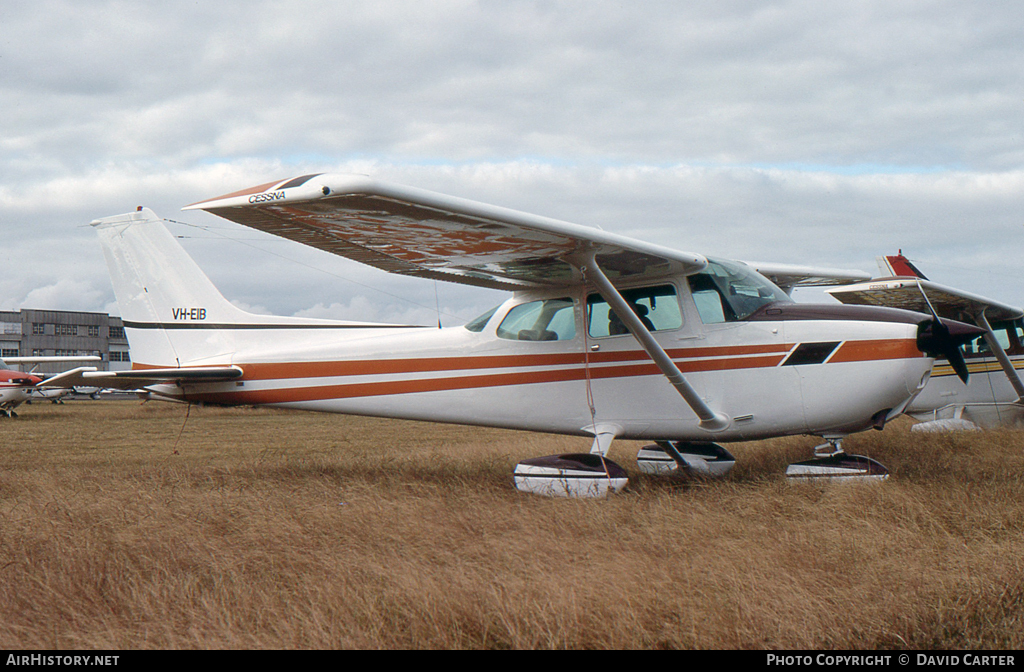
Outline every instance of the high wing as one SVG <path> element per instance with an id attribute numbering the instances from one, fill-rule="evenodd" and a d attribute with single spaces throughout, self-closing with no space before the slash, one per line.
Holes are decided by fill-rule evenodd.
<path id="1" fill-rule="evenodd" d="M 237 366 L 211 366 L 209 367 L 194 367 L 128 370 L 122 371 L 99 371 L 92 367 L 81 367 L 49 378 L 40 383 L 38 387 L 53 387 L 62 388 L 78 386 L 92 386 L 112 389 L 131 390 L 158 384 L 185 384 L 189 383 L 229 381 L 243 376 L 243 370 Z"/>
<path id="2" fill-rule="evenodd" d="M 788 293 L 795 287 L 827 286 L 844 285 L 866 281 L 871 278 L 870 274 L 857 270 L 826 268 L 765 262 L 745 262 Z"/>
<path id="3" fill-rule="evenodd" d="M 997 322 L 1017 319 L 1024 316 L 1024 311 L 1020 308 L 917 277 L 900 277 L 896 278 L 883 278 L 825 291 L 844 304 L 887 306 L 927 313 L 931 312 L 929 303 L 942 318 L 975 323 L 979 314 L 984 313 L 988 320 Z"/>
<path id="4" fill-rule="evenodd" d="M 728 426 L 728 419 L 708 406 L 619 293 L 613 280 L 648 280 L 696 274 L 708 266 L 708 258 L 571 223 L 419 189 L 377 181 L 365 176 L 315 174 L 258 186 L 187 206 L 185 210 L 202 209 L 235 222 L 399 274 L 494 288 L 515 290 L 593 285 L 700 419 L 703 428 L 715 431 Z M 769 264 L 788 287 L 822 279 L 829 271 Z"/>
<path id="5" fill-rule="evenodd" d="M 653 278 L 676 274 L 689 275 L 705 269 L 708 260 L 701 255 L 683 252 L 579 225 L 406 186 L 384 183 L 365 176 L 318 174 L 258 186 L 193 204 L 184 209 L 203 209 L 221 217 L 394 273 L 505 290 L 573 285 L 582 282 L 579 273 L 569 260 L 595 255 L 598 263 L 611 278 Z"/>

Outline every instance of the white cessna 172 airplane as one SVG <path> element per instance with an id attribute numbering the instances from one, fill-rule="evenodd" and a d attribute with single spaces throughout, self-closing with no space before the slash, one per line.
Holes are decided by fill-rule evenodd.
<path id="1" fill-rule="evenodd" d="M 797 434 L 822 435 L 819 458 L 796 468 L 798 474 L 885 474 L 876 462 L 841 452 L 844 435 L 882 425 L 901 413 L 926 384 L 935 355 L 951 351 L 981 330 L 924 314 L 885 308 L 794 303 L 780 286 L 836 284 L 868 279 L 864 273 L 767 264 L 756 266 L 679 251 L 587 227 L 360 176 L 319 174 L 261 185 L 188 206 L 395 273 L 513 291 L 512 299 L 461 327 L 432 328 L 252 315 L 228 303 L 148 208 L 95 221 L 132 351 L 133 371 L 77 373 L 69 383 L 117 388 L 141 388 L 163 398 L 218 404 L 262 404 L 311 410 L 510 428 L 593 437 L 592 452 L 523 461 L 515 469 L 517 488 L 551 495 L 600 496 L 625 486 L 625 472 L 605 456 L 615 438 L 656 441 L 637 456 L 643 470 L 724 473 L 734 460 L 718 443 Z"/>
<path id="2" fill-rule="evenodd" d="M 942 317 L 975 324 L 986 332 L 967 343 L 961 350 L 962 358 L 937 362 L 927 386 L 906 408 L 906 414 L 920 421 L 915 430 L 969 429 L 1024 425 L 1024 387 L 1017 371 L 1024 367 L 1024 310 L 928 280 L 901 252 L 899 254 L 878 258 L 882 276 L 867 282 L 826 291 L 845 304 L 890 306 L 909 310 L 934 311 Z M 956 368 L 970 372 L 970 378 L 966 387 L 957 379 Z"/>

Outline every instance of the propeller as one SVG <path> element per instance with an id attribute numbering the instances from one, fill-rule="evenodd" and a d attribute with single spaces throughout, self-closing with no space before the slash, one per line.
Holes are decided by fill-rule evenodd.
<path id="1" fill-rule="evenodd" d="M 956 322 L 950 323 L 970 329 L 956 329 L 957 333 L 953 334 L 945 322 L 941 319 L 918 281 L 918 287 L 933 317 L 931 322 L 922 323 L 918 335 L 918 347 L 923 353 L 936 357 L 940 355 L 948 360 L 957 375 L 963 383 L 967 384 L 969 376 L 969 371 L 960 345 L 972 339 L 981 330 Z"/>

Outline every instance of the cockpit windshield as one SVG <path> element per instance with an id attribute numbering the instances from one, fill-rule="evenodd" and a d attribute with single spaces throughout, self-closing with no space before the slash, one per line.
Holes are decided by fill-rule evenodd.
<path id="1" fill-rule="evenodd" d="M 708 267 L 700 273 L 688 277 L 693 297 L 702 321 L 706 324 L 743 320 L 763 306 L 775 302 L 791 303 L 792 299 L 781 289 L 766 278 L 744 264 L 725 260 L 709 259 Z"/>

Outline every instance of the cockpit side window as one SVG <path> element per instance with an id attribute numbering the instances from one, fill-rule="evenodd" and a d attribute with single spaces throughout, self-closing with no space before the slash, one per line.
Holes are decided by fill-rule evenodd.
<path id="1" fill-rule="evenodd" d="M 792 303 L 792 299 L 781 289 L 752 269 L 742 264 L 720 260 L 709 261 L 708 267 L 704 271 L 687 277 L 696 307 L 703 323 L 710 324 L 743 320 L 765 305 L 778 302 Z"/>
<path id="2" fill-rule="evenodd" d="M 683 322 L 675 287 L 671 285 L 656 286 L 622 290 L 621 294 L 647 328 L 651 332 L 676 329 L 680 328 Z M 604 299 L 598 294 L 590 294 L 587 299 L 589 336 L 596 338 L 626 334 L 628 330 Z"/>
<path id="3" fill-rule="evenodd" d="M 1024 331 L 1018 322 L 1003 322 L 990 325 L 997 341 L 1003 350 L 1010 354 L 1017 354 L 1020 349 L 1021 335 Z M 960 348 L 966 357 L 995 357 L 984 335 L 975 338 Z"/>
<path id="4" fill-rule="evenodd" d="M 524 341 L 562 341 L 575 339 L 576 333 L 576 325 L 573 301 L 568 298 L 560 298 L 535 301 L 518 305 L 511 309 L 498 327 L 496 333 L 499 338 Z"/>

